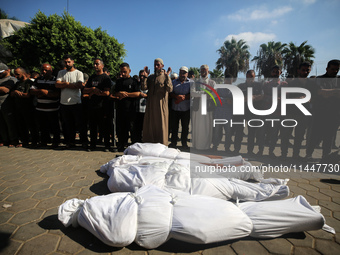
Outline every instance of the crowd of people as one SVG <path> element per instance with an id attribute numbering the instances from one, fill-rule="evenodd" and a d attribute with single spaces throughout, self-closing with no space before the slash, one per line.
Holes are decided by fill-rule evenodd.
<path id="1" fill-rule="evenodd" d="M 340 85 L 338 80 L 339 60 L 332 60 L 328 63 L 325 74 L 314 79 L 308 77 L 311 70 L 311 64 L 307 62 L 301 63 L 298 69 L 298 78 L 281 81 L 281 67 L 272 66 L 271 78 L 261 82 L 255 81 L 255 71 L 250 69 L 247 73 L 245 82 L 237 85 L 247 100 L 248 88 L 252 88 L 251 102 L 254 108 L 260 110 L 270 109 L 277 102 L 276 110 L 267 116 L 255 116 L 245 101 L 245 115 L 233 115 L 233 95 L 229 89 L 221 87 L 217 89 L 222 104 L 215 106 L 208 101 L 207 114 L 202 114 L 202 95 L 208 93 L 206 88 L 214 88 L 216 84 L 209 76 L 209 67 L 205 65 L 200 66 L 200 77 L 196 77 L 186 66 L 181 66 L 178 76 L 169 68 L 165 71 L 163 59 L 158 58 L 154 60 L 154 73 L 150 75 L 150 69 L 146 67 L 139 71 L 139 75 L 131 76 L 131 70 L 128 63 L 120 64 L 118 77 L 113 82 L 102 60 L 98 58 L 93 60 L 94 74 L 89 76 L 77 69 L 72 55 L 64 55 L 63 60 L 64 68 L 55 73 L 49 63 L 42 64 L 40 74 L 29 72 L 20 66 L 11 70 L 6 64 L 0 63 L 0 146 L 39 148 L 46 147 L 68 149 L 76 147 L 78 134 L 80 147 L 89 151 L 96 150 L 98 141 L 103 142 L 105 151 L 113 150 L 124 151 L 129 142 L 143 142 L 162 143 L 176 149 L 180 140 L 182 150 L 189 149 L 188 143 L 189 127 L 191 121 L 191 133 L 192 149 L 217 151 L 222 142 L 226 152 L 239 154 L 246 129 L 247 137 L 247 149 L 249 154 L 253 154 L 256 145 L 258 155 L 263 155 L 265 146 L 269 147 L 269 155 L 275 157 L 274 150 L 279 144 L 282 158 L 286 158 L 291 139 L 293 142 L 293 157 L 299 158 L 303 140 L 306 140 L 306 158 L 312 157 L 314 150 L 322 143 L 323 157 L 330 153 L 334 144 L 340 118 Z M 284 87 L 306 88 L 311 92 L 311 99 L 302 106 L 312 113 L 307 115 L 294 105 L 288 105 L 284 117 L 281 112 L 281 92 Z M 296 121 L 296 126 L 284 126 L 279 123 L 287 118 Z M 278 121 L 263 121 L 264 125 L 260 126 L 249 125 L 249 121 L 254 119 L 258 121 L 270 119 Z M 226 71 L 224 83 L 230 85 L 236 82 Z M 298 93 L 289 93 L 286 99 L 296 99 L 306 96 Z M 213 125 L 215 119 L 227 120 L 223 125 Z M 273 88 L 277 88 L 277 97 L 273 93 Z M 179 127 L 181 127 L 181 137 L 179 138 Z"/>
<path id="2" fill-rule="evenodd" d="M 313 153 L 316 148 L 321 146 L 323 159 L 336 147 L 336 137 L 340 121 L 340 80 L 338 74 L 340 60 L 332 60 L 328 62 L 325 74 L 317 77 L 308 77 L 311 70 L 311 65 L 308 61 L 301 63 L 298 68 L 298 77 L 291 78 L 284 81 L 280 80 L 282 71 L 280 67 L 276 65 L 271 68 L 271 78 L 264 82 L 255 82 L 255 70 L 247 70 L 246 81 L 237 86 L 244 93 L 245 103 L 245 115 L 233 115 L 232 93 L 227 89 L 220 88 L 217 90 L 225 102 L 224 106 L 217 106 L 211 113 L 214 119 L 222 119 L 229 123 L 221 125 L 216 125 L 212 132 L 212 137 L 213 150 L 216 150 L 221 141 L 222 128 L 224 128 L 225 138 L 224 143 L 226 152 L 230 152 L 231 144 L 235 145 L 233 153 L 239 153 L 243 139 L 245 129 L 247 129 L 247 153 L 251 155 L 255 152 L 255 144 L 258 148 L 257 155 L 263 155 L 265 146 L 269 148 L 269 156 L 274 157 L 281 156 L 282 160 L 287 158 L 289 145 L 293 150 L 292 157 L 298 159 L 312 159 Z M 260 116 L 251 109 L 262 110 L 267 110 L 276 105 L 276 110 L 267 115 Z M 232 84 L 233 78 L 226 74 L 225 84 Z M 251 101 L 252 108 L 250 108 L 248 99 L 249 88 L 252 88 Z M 281 151 L 280 155 L 275 155 L 274 150 L 278 145 Z M 306 154 L 301 153 L 303 141 L 305 141 Z M 310 92 L 310 98 L 306 99 L 307 95 L 300 88 L 305 89 Z M 294 90 L 288 88 L 297 88 L 296 92 Z M 284 93 L 288 90 L 292 93 Z M 236 123 L 232 127 L 230 123 Z M 299 104 L 299 100 L 303 101 Z"/>

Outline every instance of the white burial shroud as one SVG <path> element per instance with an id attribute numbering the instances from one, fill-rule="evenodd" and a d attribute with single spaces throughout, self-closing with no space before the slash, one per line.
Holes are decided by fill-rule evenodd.
<path id="1" fill-rule="evenodd" d="M 65 202 L 59 207 L 58 218 L 66 226 L 81 226 L 85 228 L 106 244 L 115 247 L 127 246 L 134 241 L 140 246 L 150 249 L 156 248 L 171 238 L 192 243 L 203 244 L 217 242 L 251 236 L 257 238 L 274 238 L 287 233 L 315 230 L 323 228 L 333 233 L 335 230 L 324 224 L 325 220 L 317 207 L 313 207 L 301 196 L 285 200 L 267 201 L 287 197 L 289 190 L 285 184 L 287 180 L 273 179 L 265 179 L 258 173 L 238 176 L 247 179 L 255 179 L 261 183 L 249 183 L 239 179 L 231 178 L 190 178 L 188 155 L 175 150 L 169 150 L 164 145 L 156 144 L 133 144 L 124 153 L 135 155 L 125 155 L 110 161 L 101 167 L 101 171 L 106 173 L 110 176 L 108 186 L 112 192 L 121 191 L 103 196 L 97 196 L 86 200 L 72 199 Z M 226 164 L 248 164 L 241 157 L 219 159 Z M 200 155 L 192 155 L 196 160 L 191 161 L 209 164 L 214 160 Z M 227 199 L 234 199 L 238 201 L 259 201 L 251 202 L 232 203 Z"/>
<path id="2" fill-rule="evenodd" d="M 125 155 L 114 159 L 101 166 L 100 172 L 109 174 L 108 187 L 111 192 L 132 192 L 146 185 L 153 185 L 171 192 L 181 191 L 190 194 L 205 195 L 226 200 L 252 201 L 275 200 L 284 198 L 289 195 L 289 189 L 287 185 L 288 179 L 263 179 L 262 173 L 257 170 L 253 169 L 250 163 L 245 161 L 242 157 L 210 158 L 206 156 L 177 151 L 162 144 L 141 143 L 137 143 L 128 147 L 125 151 Z M 192 170 L 196 165 L 225 166 L 233 166 L 236 171 L 222 174 L 214 173 L 208 174 L 209 178 L 206 178 L 206 173 L 202 176 Z M 260 183 L 253 183 L 244 181 L 252 179 Z M 241 171 L 241 166 L 251 171 Z"/>
<path id="3" fill-rule="evenodd" d="M 261 238 L 276 237 L 291 232 L 307 231 L 320 229 L 324 224 L 324 217 L 318 212 L 313 209 L 303 197 L 299 196 L 295 198 L 281 201 L 255 202 L 244 202 L 238 206 L 231 202 L 216 198 L 198 195 L 189 195 L 183 192 L 177 192 L 176 195 L 155 186 L 145 185 L 134 193 L 123 192 L 94 197 L 86 200 L 72 199 L 65 202 L 59 207 L 58 218 L 66 226 L 82 226 L 106 244 L 115 247 L 121 247 L 129 245 L 134 241 L 140 246 L 150 249 L 156 248 L 171 238 L 195 244 L 206 244 L 250 236 Z"/>

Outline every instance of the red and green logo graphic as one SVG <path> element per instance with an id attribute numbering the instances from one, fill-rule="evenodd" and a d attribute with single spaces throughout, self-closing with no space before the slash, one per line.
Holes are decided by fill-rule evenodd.
<path id="1" fill-rule="evenodd" d="M 200 82 L 198 82 L 198 83 L 203 85 L 210 89 L 217 97 L 222 107 L 222 101 L 219 95 L 215 89 L 211 86 L 207 84 Z M 213 99 L 215 106 L 217 106 L 217 105 L 216 101 L 214 97 L 210 91 L 204 88 L 199 88 L 204 91 Z"/>

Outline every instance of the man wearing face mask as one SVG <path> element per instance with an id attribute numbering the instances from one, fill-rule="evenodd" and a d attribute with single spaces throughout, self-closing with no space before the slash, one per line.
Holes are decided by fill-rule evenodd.
<path id="1" fill-rule="evenodd" d="M 157 143 L 161 143 L 168 146 L 168 125 L 169 121 L 168 100 L 168 96 L 173 88 L 171 80 L 168 74 L 164 69 L 164 63 L 162 59 L 158 58 L 154 60 L 154 74 L 148 76 L 150 72 L 147 66 L 144 69 L 144 74 L 145 78 L 142 85 L 142 90 L 148 90 L 148 97 L 143 127 L 143 142 Z"/>

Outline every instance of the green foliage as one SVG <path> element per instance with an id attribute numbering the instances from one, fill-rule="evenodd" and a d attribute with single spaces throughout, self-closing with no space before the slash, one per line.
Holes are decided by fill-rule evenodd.
<path id="1" fill-rule="evenodd" d="M 216 63 L 216 68 L 221 69 L 225 68 L 227 72 L 235 78 L 237 78 L 239 71 L 244 73 L 248 70 L 249 66 L 249 60 L 250 56 L 249 47 L 246 42 L 242 39 L 238 41 L 234 38 L 230 40 L 225 41 L 221 48 L 217 50 L 220 56 Z"/>
<path id="2" fill-rule="evenodd" d="M 120 44 L 115 38 L 108 35 L 106 31 L 102 31 L 100 27 L 94 30 L 83 25 L 65 12 L 61 17 L 56 14 L 48 16 L 39 11 L 31 21 L 31 25 L 25 27 L 16 32 L 13 36 L 6 38 L 1 42 L 6 48 L 12 52 L 14 59 L 7 65 L 16 66 L 22 66 L 32 70 L 38 70 L 43 63 L 50 63 L 54 68 L 58 68 L 64 54 L 70 54 L 74 57 L 76 68 L 86 73 L 93 74 L 93 58 L 98 57 L 102 59 L 105 65 L 114 76 L 119 70 L 119 66 L 123 61 L 125 54 L 124 44 Z"/>
<path id="3" fill-rule="evenodd" d="M 187 70 L 190 71 L 188 72 L 193 71 L 195 75 L 195 78 L 199 78 L 200 76 L 200 68 L 196 67 L 191 67 Z"/>
<path id="4" fill-rule="evenodd" d="M 215 80 L 216 82 L 216 83 L 220 84 L 223 83 L 224 77 L 224 72 L 222 70 L 218 69 L 213 69 L 213 71 L 209 71 L 210 77 L 211 78 Z"/>
<path id="5" fill-rule="evenodd" d="M 5 19 L 18 20 L 15 16 L 11 17 L 9 17 L 7 13 L 2 9 L 0 7 L 0 19 Z"/>
<path id="6" fill-rule="evenodd" d="M 210 77 L 213 78 L 219 78 L 224 77 L 224 74 L 222 70 L 217 69 L 213 69 L 213 71 L 209 71 Z"/>
<path id="7" fill-rule="evenodd" d="M 256 70 L 260 71 L 259 72 L 259 75 L 264 75 L 265 79 L 271 76 L 271 70 L 274 65 L 277 65 L 282 66 L 283 61 L 283 57 L 282 52 L 286 44 L 282 44 L 281 42 L 275 42 L 271 41 L 266 44 L 262 44 L 260 45 L 260 49 L 257 54 L 257 55 L 251 60 L 256 62 Z"/>
<path id="8" fill-rule="evenodd" d="M 298 73 L 297 72 L 299 65 L 304 62 L 307 61 L 313 64 L 314 61 L 311 59 L 316 57 L 314 55 L 315 51 L 314 48 L 310 45 L 307 44 L 307 41 L 304 41 L 303 43 L 298 46 L 291 42 L 284 48 L 282 52 L 284 57 L 284 67 L 287 71 L 289 77 L 297 77 Z"/>

